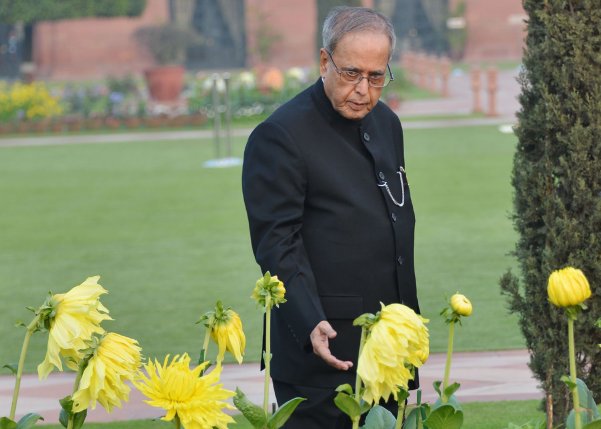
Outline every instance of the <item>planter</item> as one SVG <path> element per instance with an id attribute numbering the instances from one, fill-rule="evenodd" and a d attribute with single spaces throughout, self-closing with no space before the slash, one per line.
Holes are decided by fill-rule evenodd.
<path id="1" fill-rule="evenodd" d="M 106 117 L 104 121 L 104 126 L 109 129 L 119 129 L 121 126 L 121 120 L 115 117 Z"/>
<path id="2" fill-rule="evenodd" d="M 97 130 L 103 128 L 103 118 L 99 117 L 90 117 L 92 118 L 87 118 L 85 122 L 85 128 L 89 130 Z"/>
<path id="3" fill-rule="evenodd" d="M 185 70 L 183 66 L 160 66 L 145 71 L 145 77 L 149 93 L 152 100 L 160 102 L 174 102 L 178 100 L 183 87 Z"/>

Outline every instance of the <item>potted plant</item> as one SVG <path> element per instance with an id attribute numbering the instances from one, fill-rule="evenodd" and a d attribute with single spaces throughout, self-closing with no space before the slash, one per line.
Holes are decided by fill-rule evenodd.
<path id="1" fill-rule="evenodd" d="M 197 33 L 190 29 L 170 23 L 160 25 L 144 26 L 137 30 L 135 34 L 137 40 L 151 55 L 157 65 L 145 71 L 145 76 L 149 92 L 152 99 L 159 102 L 172 102 L 177 101 L 183 87 L 184 79 L 186 54 L 188 47 L 201 42 L 200 38 Z"/>

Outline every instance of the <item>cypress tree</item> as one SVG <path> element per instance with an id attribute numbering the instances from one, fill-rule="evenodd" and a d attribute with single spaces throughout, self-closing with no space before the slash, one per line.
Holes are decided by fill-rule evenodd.
<path id="1" fill-rule="evenodd" d="M 588 278 L 593 294 L 586 303 L 588 309 L 580 314 L 576 326 L 577 375 L 585 381 L 598 402 L 601 396 L 601 331 L 594 324 L 601 314 L 601 8 L 598 0 L 524 0 L 523 4 L 528 16 L 528 32 L 520 81 L 522 89 L 516 131 L 518 142 L 511 181 L 514 188 L 514 225 L 519 235 L 515 253 L 521 270 L 521 280 L 509 271 L 501 279 L 501 290 L 508 297 L 509 310 L 518 314 L 520 326 L 531 354 L 530 366 L 547 395 L 547 415 L 552 414 L 556 425 L 562 423 L 572 406 L 568 389 L 559 377 L 569 373 L 566 319 L 563 311 L 552 307 L 548 301 L 546 290 L 548 276 L 552 271 L 569 265 L 581 269 Z"/>

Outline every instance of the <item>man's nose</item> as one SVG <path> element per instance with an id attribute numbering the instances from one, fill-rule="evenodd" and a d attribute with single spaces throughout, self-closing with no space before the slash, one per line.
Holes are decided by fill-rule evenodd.
<path id="1" fill-rule="evenodd" d="M 363 95 L 367 93 L 369 88 L 368 78 L 364 77 L 355 85 L 355 91 L 358 93 Z"/>

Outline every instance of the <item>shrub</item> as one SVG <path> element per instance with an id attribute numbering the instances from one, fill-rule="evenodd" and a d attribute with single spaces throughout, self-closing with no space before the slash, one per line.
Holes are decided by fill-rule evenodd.
<path id="1" fill-rule="evenodd" d="M 523 72 L 520 77 L 522 88 L 519 124 L 516 130 L 519 141 L 514 160 L 512 183 L 515 189 L 513 220 L 520 237 L 514 252 L 521 266 L 522 286 L 516 276 L 508 272 L 501 280 L 501 288 L 509 297 L 510 310 L 519 314 L 520 326 L 531 354 L 530 366 L 547 394 L 548 410 L 553 409 L 554 421 L 563 421 L 570 408 L 568 390 L 559 377 L 568 373 L 567 360 L 559 358 L 569 354 L 565 340 L 566 324 L 561 312 L 549 305 L 546 294 L 547 278 L 552 271 L 570 265 L 581 268 L 589 279 L 593 293 L 577 325 L 578 374 L 598 398 L 601 392 L 601 350 L 597 345 L 601 340 L 601 332 L 593 325 L 601 310 L 601 242 L 599 234 L 601 226 L 601 75 L 598 71 L 601 66 L 601 36 L 599 30 L 601 11 L 596 0 L 525 0 L 524 7 L 529 16 Z"/>
<path id="2" fill-rule="evenodd" d="M 0 85 L 0 121 L 4 122 L 19 119 L 36 119 L 47 118 L 60 115 L 62 113 L 62 109 L 57 98 L 52 96 L 46 87 L 43 83 L 36 82 L 29 84 L 16 83 L 10 86 L 6 84 Z"/>

